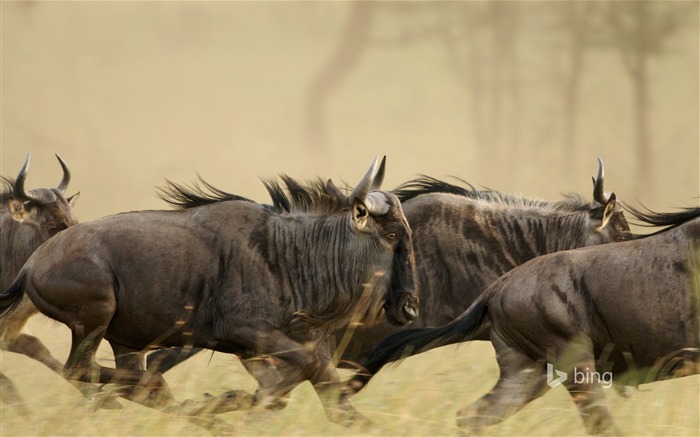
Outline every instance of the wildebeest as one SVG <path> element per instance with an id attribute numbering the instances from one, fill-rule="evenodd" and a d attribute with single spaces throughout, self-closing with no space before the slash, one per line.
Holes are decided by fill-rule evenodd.
<path id="1" fill-rule="evenodd" d="M 572 195 L 560 201 L 543 201 L 491 190 L 467 189 L 432 178 L 424 177 L 404 184 L 394 191 L 401 200 L 405 215 L 413 231 L 418 277 L 418 287 L 421 298 L 419 316 L 410 326 L 421 327 L 440 326 L 451 321 L 471 305 L 486 288 L 503 274 L 535 257 L 553 252 L 598 244 L 625 240 L 631 238 L 630 229 L 616 195 L 604 193 L 604 164 L 599 160 L 598 174 L 594 181 L 593 202 Z M 348 347 L 348 358 L 356 358 L 363 351 L 375 345 L 385 336 L 404 328 L 383 324 L 373 327 L 358 327 Z"/>
<path id="2" fill-rule="evenodd" d="M 30 162 L 30 155 L 28 155 L 15 181 L 2 176 L 2 189 L 0 193 L 0 271 L 0 286 L 3 290 L 8 287 L 29 257 L 42 243 L 57 233 L 77 223 L 72 211 L 79 194 L 66 197 L 65 192 L 70 182 L 71 176 L 68 166 L 60 157 L 56 155 L 63 171 L 62 179 L 56 188 L 43 188 L 26 191 L 25 183 Z M 11 316 L 0 318 L 0 347 L 5 350 L 24 354 L 41 362 L 61 375 L 63 366 L 36 337 L 21 332 L 30 317 L 38 312 L 29 299 L 24 297 Z M 2 381 L 2 400 L 16 403 L 19 399 L 10 380 L 0 374 Z"/>
<path id="3" fill-rule="evenodd" d="M 355 416 L 351 404 L 336 404 L 340 379 L 330 360 L 325 343 L 328 331 L 343 323 L 363 298 L 369 296 L 368 317 L 376 317 L 383 305 L 387 319 L 399 325 L 416 318 L 415 269 L 411 232 L 398 199 L 391 193 L 378 191 L 384 175 L 384 164 L 375 159 L 368 172 L 348 197 L 330 183 L 317 182 L 313 201 L 283 213 L 206 185 L 209 191 L 169 184 L 170 198 L 185 208 L 173 211 L 141 211 L 124 213 L 76 225 L 50 240 L 33 254 L 9 289 L 0 295 L 0 311 L 6 312 L 26 293 L 42 313 L 67 325 L 72 333 L 71 354 L 64 368 L 68 377 L 86 382 L 117 383 L 146 389 L 147 397 L 128 390 L 122 394 L 152 406 L 164 407 L 174 400 L 161 374 L 131 368 L 118 370 L 97 365 L 93 357 L 102 337 L 109 341 L 118 356 L 119 351 L 177 346 L 200 347 L 245 357 L 271 356 L 294 368 L 282 382 L 257 390 L 253 403 L 266 407 L 307 379 L 313 384 L 331 421 Z M 277 182 L 267 181 L 268 190 L 278 202 L 290 202 Z"/>
<path id="4" fill-rule="evenodd" d="M 588 433 L 616 433 L 612 418 L 604 405 L 601 380 L 611 379 L 614 384 L 632 384 L 697 373 L 700 362 L 700 327 L 698 319 L 700 296 L 700 208 L 690 208 L 674 213 L 641 212 L 628 207 L 635 217 L 649 224 L 669 227 L 651 235 L 624 242 L 559 252 L 539 257 L 511 270 L 496 281 L 456 320 L 441 327 L 409 329 L 387 337 L 372 352 L 366 366 L 369 374 L 375 374 L 386 363 L 438 347 L 470 340 L 481 329 L 487 328 L 496 353 L 501 376 L 494 388 L 470 407 L 458 412 L 458 425 L 474 429 L 500 422 L 558 383 L 564 383 L 578 408 Z M 351 378 L 348 389 L 352 393 L 366 381 L 366 375 Z"/>
<path id="5" fill-rule="evenodd" d="M 594 178 L 592 203 L 573 195 L 556 202 L 536 200 L 491 190 L 477 190 L 472 187 L 466 188 L 427 177 L 408 182 L 393 191 L 401 200 L 404 213 L 412 229 L 418 275 L 418 289 L 421 296 L 419 316 L 410 326 L 439 326 L 453 320 L 462 312 L 492 283 L 507 271 L 537 256 L 561 250 L 628 239 L 632 236 L 622 209 L 614 194 L 605 195 L 603 162 L 599 160 L 598 175 Z M 347 343 L 341 342 L 345 337 L 344 328 L 335 332 L 337 342 L 344 350 L 343 359 L 362 362 L 360 353 L 375 345 L 384 337 L 403 328 L 385 322 L 349 327 L 354 332 Z M 192 350 L 186 353 L 160 349 L 149 356 L 149 366 L 164 372 L 196 351 Z M 304 187 L 292 184 L 288 189 L 294 194 L 293 199 L 304 199 Z"/>

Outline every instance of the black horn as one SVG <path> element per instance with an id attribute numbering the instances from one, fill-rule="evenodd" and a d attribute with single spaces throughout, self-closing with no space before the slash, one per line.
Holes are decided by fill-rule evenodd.
<path id="1" fill-rule="evenodd" d="M 364 202 L 366 201 L 367 195 L 374 186 L 374 182 L 377 175 L 378 157 L 375 158 L 367 173 L 357 185 L 352 192 L 349 198 L 351 205 L 357 197 Z M 383 178 L 383 175 L 380 176 Z"/>
<path id="2" fill-rule="evenodd" d="M 16 179 L 14 192 L 17 197 L 21 199 L 35 202 L 39 204 L 44 204 L 49 203 L 55 200 L 55 195 L 49 191 L 40 196 L 35 196 L 26 192 L 24 186 L 30 161 L 30 154 L 28 153 L 26 160 Z"/>
<path id="3" fill-rule="evenodd" d="M 365 201 L 366 205 L 371 212 L 378 215 L 384 215 L 391 209 L 389 204 L 381 193 L 372 193 L 375 191 L 379 191 L 383 182 L 385 171 L 386 156 L 384 156 L 378 168 L 368 194 Z"/>
<path id="4" fill-rule="evenodd" d="M 25 192 L 24 188 L 24 184 L 26 177 L 27 172 L 30 161 L 30 154 L 27 154 L 24 164 L 21 169 L 16 179 L 15 186 L 15 195 L 19 197 L 24 199 L 28 199 L 29 197 Z"/>
<path id="5" fill-rule="evenodd" d="M 604 190 L 604 168 L 602 160 L 598 157 L 599 168 L 597 177 L 593 180 L 594 184 L 593 199 L 600 204 L 605 205 L 608 200 L 605 195 Z"/>
<path id="6" fill-rule="evenodd" d="M 66 188 L 67 189 L 71 179 L 71 174 L 69 169 L 67 165 L 63 159 L 57 154 L 55 154 L 62 168 L 63 172 L 63 177 L 61 181 L 57 187 L 57 189 L 63 193 L 65 193 Z"/>
<path id="7" fill-rule="evenodd" d="M 380 190 L 382 184 L 384 179 L 385 169 L 386 156 L 384 156 L 381 162 L 373 181 L 370 191 L 376 191 Z"/>

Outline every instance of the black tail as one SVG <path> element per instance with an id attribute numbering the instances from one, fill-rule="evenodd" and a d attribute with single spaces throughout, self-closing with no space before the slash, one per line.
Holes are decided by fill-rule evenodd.
<path id="1" fill-rule="evenodd" d="M 21 301 L 24 295 L 24 284 L 25 276 L 24 272 L 21 272 L 8 289 L 0 293 L 0 317 L 2 317 L 13 310 Z"/>
<path id="2" fill-rule="evenodd" d="M 359 392 L 380 369 L 385 365 L 405 357 L 415 355 L 439 347 L 469 340 L 482 325 L 488 310 L 487 300 L 483 296 L 455 320 L 443 326 L 434 328 L 415 328 L 400 331 L 387 337 L 368 353 L 369 359 L 363 364 L 366 372 L 362 371 L 357 373 L 348 383 L 346 390 L 350 390 L 352 394 Z"/>

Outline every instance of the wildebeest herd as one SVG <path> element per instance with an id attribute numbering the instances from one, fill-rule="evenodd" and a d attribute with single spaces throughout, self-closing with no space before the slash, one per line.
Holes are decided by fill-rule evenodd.
<path id="1" fill-rule="evenodd" d="M 501 374 L 494 388 L 471 406 L 458 411 L 457 424 L 473 432 L 503 420 L 560 382 L 569 390 L 589 434 L 618 432 L 604 404 L 600 380 L 578 378 L 576 372 L 610 372 L 617 386 L 699 373 L 700 356 L 700 207 L 663 214 L 632 208 L 604 189 L 603 161 L 594 180 L 592 202 L 573 195 L 552 203 L 422 176 L 391 191 L 381 191 L 386 161 L 376 159 L 357 186 L 341 190 L 331 180 L 299 181 L 286 176 L 264 182 L 272 203 L 260 204 L 202 182 L 189 186 L 168 182 L 159 193 L 175 210 L 129 212 L 78 224 L 71 210 L 77 196 L 64 196 L 71 176 L 66 163 L 58 158 L 65 175 L 56 189 L 25 190 L 29 156 L 15 180 L 3 178 L 0 282 L 0 339 L 3 349 L 32 356 L 69 380 L 89 398 L 100 384 L 117 384 L 119 396 L 172 414 L 203 415 L 246 408 L 282 409 L 290 392 L 303 381 L 311 381 L 330 421 L 348 425 L 367 422 L 349 401 L 385 364 L 444 345 L 473 340 L 491 340 Z M 236 355 L 260 385 L 253 395 L 237 389 L 204 401 L 177 402 L 161 374 L 203 348 Z M 73 342 L 67 363 L 61 364 L 37 338 L 21 333 L 24 323 L 38 311 L 68 326 Z M 19 415 L 28 413 L 12 381 L 0 375 L 1 401 L 13 405 Z M 94 354 L 103 338 L 113 347 L 115 368 L 97 365 Z M 649 235 L 633 235 L 624 214 L 657 230 Z M 359 370 L 343 383 L 336 368 L 338 360 Z M 109 397 L 99 405 L 111 407 L 117 402 Z"/>

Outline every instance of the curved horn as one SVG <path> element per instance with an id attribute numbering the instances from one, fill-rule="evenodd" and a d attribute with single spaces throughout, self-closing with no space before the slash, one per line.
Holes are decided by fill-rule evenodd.
<path id="1" fill-rule="evenodd" d="M 597 177 L 594 180 L 593 199 L 604 206 L 608 201 L 605 195 L 604 190 L 604 168 L 602 160 L 598 157 L 599 168 Z"/>
<path id="2" fill-rule="evenodd" d="M 67 189 L 71 179 L 71 174 L 69 169 L 67 165 L 63 159 L 57 154 L 55 154 L 62 168 L 63 172 L 63 177 L 61 181 L 57 187 L 57 189 L 63 193 Z"/>
<path id="3" fill-rule="evenodd" d="M 377 173 L 378 157 L 375 158 L 370 168 L 366 174 L 353 190 L 349 198 L 351 205 L 357 197 L 364 202 L 365 202 L 367 195 L 372 187 Z"/>
<path id="4" fill-rule="evenodd" d="M 373 181 L 370 191 L 377 191 L 380 189 L 384 179 L 385 169 L 386 156 L 384 156 L 381 162 Z"/>
<path id="5" fill-rule="evenodd" d="M 24 163 L 16 179 L 15 183 L 14 192 L 16 196 L 22 199 L 40 202 L 41 199 L 37 198 L 34 198 L 27 193 L 24 188 L 24 183 L 26 179 L 28 169 L 30 162 L 30 153 L 28 153 Z"/>
<path id="6" fill-rule="evenodd" d="M 14 194 L 19 198 L 25 200 L 32 201 L 39 204 L 45 204 L 51 202 L 55 200 L 55 195 L 49 192 L 46 196 L 34 196 L 27 193 L 24 187 L 25 182 L 30 161 L 30 154 L 28 153 L 26 160 L 17 177 L 15 183 Z"/>
<path id="7" fill-rule="evenodd" d="M 365 202 L 368 210 L 373 214 L 378 215 L 384 215 L 388 213 L 390 209 L 390 205 L 382 193 L 372 192 L 367 195 Z"/>

